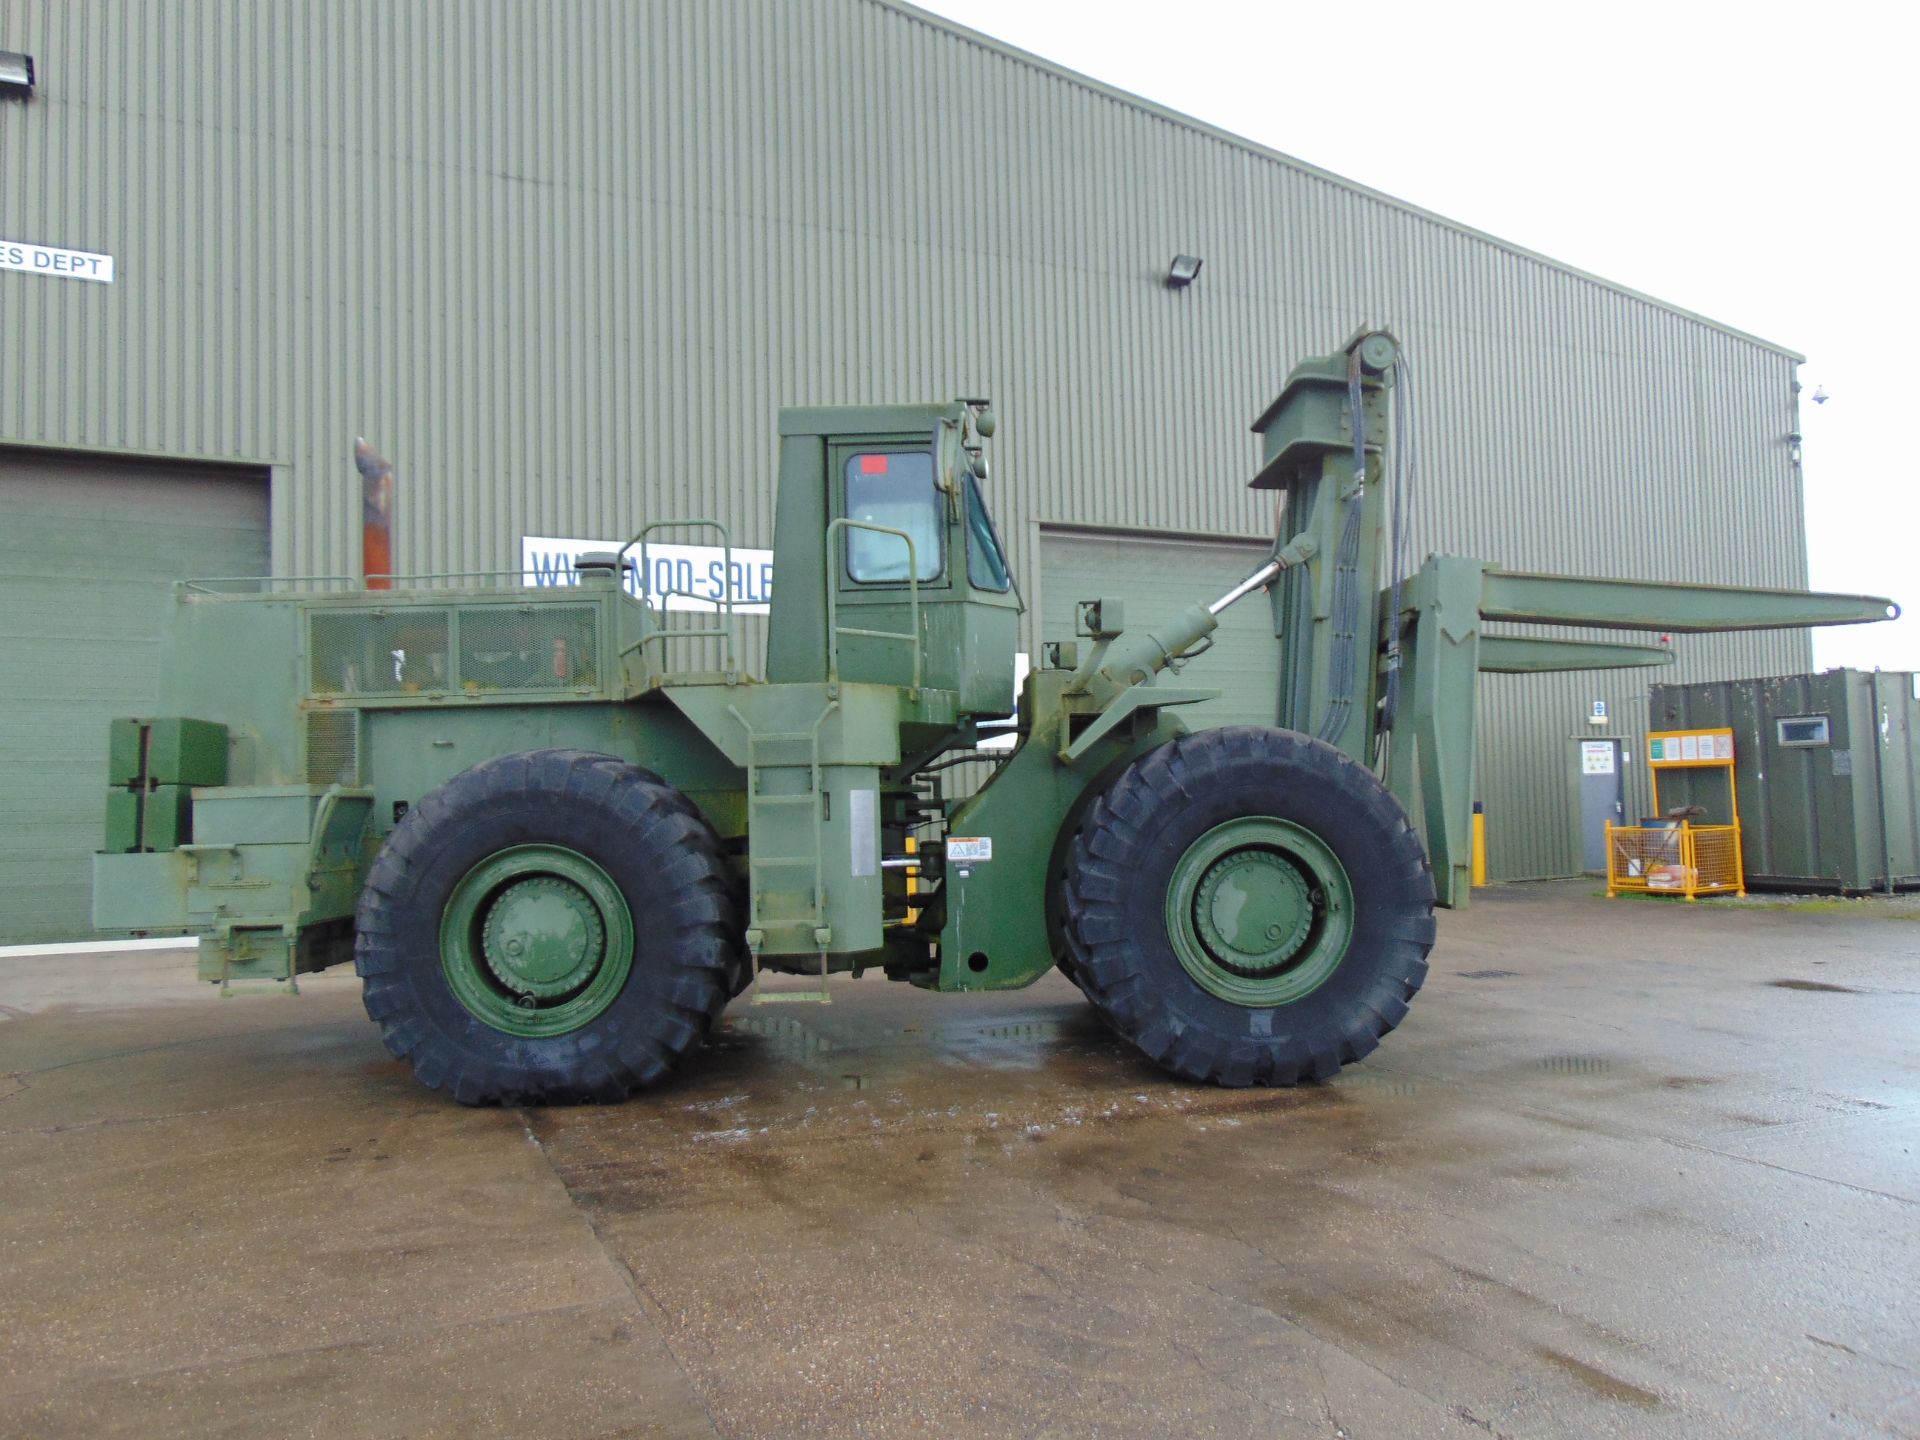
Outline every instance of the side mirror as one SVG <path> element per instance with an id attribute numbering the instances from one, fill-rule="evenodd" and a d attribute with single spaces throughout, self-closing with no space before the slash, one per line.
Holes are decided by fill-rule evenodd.
<path id="1" fill-rule="evenodd" d="M 1120 599 L 1104 597 L 1098 599 L 1076 602 L 1076 634 L 1090 637 L 1097 640 L 1114 638 L 1124 631 L 1124 604 Z"/>

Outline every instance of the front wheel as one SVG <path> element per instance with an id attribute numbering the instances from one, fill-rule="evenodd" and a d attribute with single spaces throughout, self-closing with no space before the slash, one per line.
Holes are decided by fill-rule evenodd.
<path id="1" fill-rule="evenodd" d="M 366 1007 L 394 1056 L 410 1061 L 417 1079 L 468 1104 L 617 1101 L 663 1077 L 708 1031 L 744 965 L 734 880 L 714 833 L 687 800 L 658 776 L 613 757 L 577 751 L 537 751 L 491 759 L 455 777 L 421 800 L 389 836 L 369 875 L 358 909 L 356 957 Z"/>
<path id="2" fill-rule="evenodd" d="M 1061 897 L 1073 977 L 1109 1024 L 1155 1062 L 1183 1078 L 1238 1086 L 1324 1079 L 1365 1056 L 1402 1018 L 1424 979 L 1434 934 L 1432 877 L 1423 847 L 1399 804 L 1371 773 L 1332 747 L 1293 731 L 1239 725 L 1183 735 L 1134 762 L 1094 805 L 1070 850 Z"/>

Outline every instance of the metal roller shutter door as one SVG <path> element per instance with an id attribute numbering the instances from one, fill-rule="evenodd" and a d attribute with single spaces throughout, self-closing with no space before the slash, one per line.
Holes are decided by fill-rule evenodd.
<path id="1" fill-rule="evenodd" d="M 106 733 L 109 718 L 152 712 L 157 692 L 160 629 L 170 582 L 196 576 L 266 574 L 269 560 L 268 483 L 261 471 L 58 454 L 0 447 L 0 943 L 88 939 L 91 855 L 100 845 L 104 819 Z"/>
<path id="2" fill-rule="evenodd" d="M 1122 598 L 1128 627 L 1147 627 L 1195 603 L 1213 600 L 1251 572 L 1271 554 L 1270 543 L 1043 530 L 1041 539 L 1040 638 L 1048 640 L 1073 638 L 1076 601 L 1099 597 Z M 1266 597 L 1254 594 L 1223 613 L 1213 648 L 1183 667 L 1179 683 L 1222 691 L 1221 699 L 1179 709 L 1183 720 L 1195 728 L 1239 723 L 1274 724 L 1278 678 L 1278 653 Z"/>

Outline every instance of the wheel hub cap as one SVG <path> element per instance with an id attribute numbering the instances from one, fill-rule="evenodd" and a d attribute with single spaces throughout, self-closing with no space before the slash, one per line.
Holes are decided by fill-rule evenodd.
<path id="1" fill-rule="evenodd" d="M 505 987 L 517 993 L 546 999 L 578 988 L 591 976 L 604 955 L 605 929 L 591 898 L 578 886 L 554 876 L 534 876 L 508 885 L 491 903 L 483 929 L 482 948 L 487 966 Z"/>
<path id="2" fill-rule="evenodd" d="M 1194 906 L 1194 919 L 1199 942 L 1217 963 L 1236 973 L 1250 976 L 1273 972 L 1294 956 L 1311 931 L 1315 918 L 1313 891 L 1299 869 L 1278 853 L 1267 850 L 1236 850 L 1209 868 L 1200 883 Z"/>
<path id="3" fill-rule="evenodd" d="M 581 1029 L 606 1011 L 625 988 L 634 963 L 635 931 L 631 913 L 619 887 L 600 865 L 577 851 L 551 844 L 527 844 L 504 849 L 479 862 L 455 884 L 441 917 L 440 931 L 441 970 L 453 995 L 478 1021 L 504 1033 L 533 1038 L 562 1035 Z"/>
<path id="4" fill-rule="evenodd" d="M 1169 878 L 1165 904 L 1166 934 L 1181 965 L 1204 991 L 1247 1009 L 1290 1004 L 1315 990 L 1338 970 L 1354 934 L 1355 916 L 1351 886 L 1345 869 L 1331 847 L 1305 826 L 1276 817 L 1250 816 L 1223 823 L 1197 838 L 1176 863 Z"/>

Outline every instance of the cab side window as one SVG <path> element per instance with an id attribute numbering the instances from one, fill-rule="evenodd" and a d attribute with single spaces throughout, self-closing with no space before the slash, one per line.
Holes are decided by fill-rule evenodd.
<path id="1" fill-rule="evenodd" d="M 977 589 L 1004 593 L 1010 586 L 1010 573 L 999 538 L 976 481 L 972 475 L 966 475 L 964 484 L 969 540 L 968 570 L 970 583 Z"/>
<path id="2" fill-rule="evenodd" d="M 904 532 L 912 538 L 917 582 L 937 579 L 944 570 L 942 508 L 935 482 L 932 456 L 925 451 L 860 453 L 848 458 L 845 471 L 846 514 L 848 518 Z M 908 577 L 908 547 L 897 536 L 852 528 L 846 532 L 846 562 L 849 578 L 860 583 L 904 583 Z"/>

